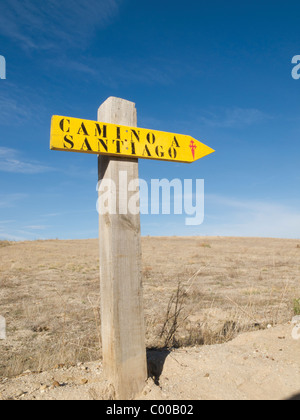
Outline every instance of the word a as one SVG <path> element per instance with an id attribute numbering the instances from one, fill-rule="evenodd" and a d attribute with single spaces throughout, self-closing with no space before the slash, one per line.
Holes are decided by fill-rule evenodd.
<path id="1" fill-rule="evenodd" d="M 0 55 L 0 79 L 6 79 L 6 62 L 5 57 L 4 57 Z"/>

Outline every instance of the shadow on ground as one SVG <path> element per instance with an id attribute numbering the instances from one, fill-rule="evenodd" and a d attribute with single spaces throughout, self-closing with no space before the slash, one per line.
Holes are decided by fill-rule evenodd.
<path id="1" fill-rule="evenodd" d="M 148 373 L 148 377 L 153 379 L 156 385 L 159 386 L 159 382 L 161 375 L 162 374 L 165 362 L 168 356 L 171 352 L 167 349 L 148 349 L 147 352 L 147 361 Z"/>
<path id="2" fill-rule="evenodd" d="M 300 401 L 300 394 L 298 394 L 288 399 L 290 401 Z"/>

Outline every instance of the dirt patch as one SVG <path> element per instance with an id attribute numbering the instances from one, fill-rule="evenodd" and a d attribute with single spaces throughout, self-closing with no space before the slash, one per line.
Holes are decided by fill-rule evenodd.
<path id="1" fill-rule="evenodd" d="M 178 349 L 173 351 L 150 352 L 147 357 L 151 367 L 150 376 L 142 393 L 136 397 L 140 400 L 282 400 L 299 398 L 300 390 L 300 340 L 292 340 L 292 325 L 288 324 L 263 331 L 243 334 L 231 342 L 220 345 Z M 37 374 L 28 372 L 17 378 L 11 379 L 1 379 L 0 384 L 0 399 L 5 400 L 103 400 L 111 398 L 109 384 L 105 381 L 101 362 L 81 364 L 71 367 L 60 366 L 50 371 Z"/>

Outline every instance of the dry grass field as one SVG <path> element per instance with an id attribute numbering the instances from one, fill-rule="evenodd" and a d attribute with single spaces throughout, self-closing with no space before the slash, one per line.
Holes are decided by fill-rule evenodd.
<path id="1" fill-rule="evenodd" d="M 300 241 L 290 240 L 235 238 L 143 238 L 143 276 L 147 347 L 151 348 L 200 346 L 204 344 L 211 345 L 230 341 L 243 332 L 266 329 L 268 325 L 278 325 L 288 322 L 299 310 L 300 286 Z M 7 321 L 7 341 L 0 341 L 0 377 L 14 377 L 27 370 L 38 372 L 61 366 L 73 366 L 80 362 L 101 361 L 101 339 L 100 334 L 98 240 L 79 241 L 43 241 L 16 243 L 0 242 L 0 313 Z"/>

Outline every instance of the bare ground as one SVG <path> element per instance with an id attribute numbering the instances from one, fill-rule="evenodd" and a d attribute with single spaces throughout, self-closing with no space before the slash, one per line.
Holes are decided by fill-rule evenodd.
<path id="1" fill-rule="evenodd" d="M 300 392 L 299 373 L 300 342 L 291 338 L 292 327 L 288 324 L 297 309 L 295 301 L 300 298 L 300 242 L 292 240 L 233 238 L 143 238 L 143 273 L 147 347 L 155 350 L 163 348 L 167 342 L 178 350 L 167 355 L 159 381 L 160 388 L 150 380 L 141 398 L 182 399 L 246 399 L 251 398 L 284 399 Z M 16 398 L 105 398 L 102 374 L 99 305 L 98 240 L 80 241 L 44 241 L 17 243 L 0 242 L 0 314 L 7 319 L 7 341 L 0 341 L 0 391 L 3 399 Z M 174 311 L 178 289 L 180 310 L 175 331 L 168 342 L 173 325 L 167 322 L 167 308 Z M 67 385 L 49 390 L 52 380 Z M 149 360 L 159 353 L 164 358 L 164 352 L 151 351 Z M 76 365 L 81 362 L 89 366 L 89 372 Z M 38 373 L 15 378 L 28 370 Z M 71 387 L 72 391 L 65 393 Z"/>
<path id="2" fill-rule="evenodd" d="M 155 361 L 159 374 L 155 383 L 152 378 L 148 380 L 142 393 L 137 396 L 137 400 L 279 400 L 300 399 L 300 341 L 293 340 L 291 336 L 292 328 L 290 324 L 273 328 L 269 330 L 245 333 L 229 343 L 219 345 L 177 349 L 171 352 L 156 351 L 149 355 L 151 360 Z M 61 367 L 41 373 L 25 373 L 18 378 L 10 379 L 1 379 L 0 384 L 0 400 L 98 400 L 110 398 L 103 375 L 102 364 L 98 362 L 79 365 L 75 367 Z"/>

